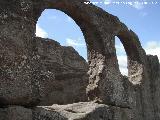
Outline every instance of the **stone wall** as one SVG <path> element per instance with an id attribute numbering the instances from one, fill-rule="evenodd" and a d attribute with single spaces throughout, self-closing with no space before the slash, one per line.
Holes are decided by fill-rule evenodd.
<path id="1" fill-rule="evenodd" d="M 0 107 L 0 120 L 49 120 L 61 120 L 65 119 L 76 120 L 154 120 L 160 120 L 160 108 L 159 103 L 160 91 L 159 87 L 160 75 L 160 65 L 157 56 L 147 55 L 142 47 L 138 37 L 133 31 L 128 29 L 117 17 L 110 14 L 100 8 L 90 4 L 84 4 L 84 0 L 43 0 L 39 1 L 33 0 L 0 0 L 0 49 Z M 35 37 L 35 33 L 36 23 L 41 14 L 46 9 L 57 9 L 67 14 L 75 21 L 82 31 L 84 35 L 88 53 L 88 63 L 71 47 L 65 47 L 61 45 L 53 40 Z M 119 38 L 123 45 L 127 54 L 128 60 L 128 76 L 123 76 L 120 72 L 115 47 L 115 39 L 116 35 Z M 79 102 L 81 103 L 70 104 L 75 102 Z M 41 105 L 41 107 L 36 106 Z"/>

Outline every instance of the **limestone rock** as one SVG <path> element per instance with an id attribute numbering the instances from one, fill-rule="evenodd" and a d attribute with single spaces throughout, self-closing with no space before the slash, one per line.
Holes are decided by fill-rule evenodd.
<path id="1" fill-rule="evenodd" d="M 86 61 L 71 47 L 69 47 L 61 46 L 58 42 L 49 39 L 35 38 L 35 48 L 36 54 L 40 55 L 41 65 L 46 67 L 44 68 L 53 73 L 54 73 L 55 77 L 53 80 L 52 91 L 45 97 L 44 98 L 40 104 L 41 105 L 51 105 L 56 103 L 61 104 L 65 104 L 77 102 L 82 101 L 86 101 L 87 99 L 86 92 L 86 88 L 88 84 L 88 77 L 87 73 L 88 69 L 88 65 Z"/>
<path id="2" fill-rule="evenodd" d="M 33 116 L 37 117 L 36 120 L 41 120 L 41 119 L 45 120 L 47 118 L 51 119 L 52 120 L 131 120 L 132 116 L 130 109 L 124 108 L 120 108 L 112 106 L 102 105 L 104 104 L 99 104 L 92 102 L 87 102 L 83 103 L 77 103 L 66 105 L 55 105 L 43 107 L 38 107 L 34 109 Z M 40 119 L 38 118 L 42 118 Z"/>
<path id="3" fill-rule="evenodd" d="M 28 56 L 24 55 L 22 56 L 15 52 L 22 52 L 20 51 L 15 51 L 14 48 L 10 51 L 6 48 L 2 49 L 5 51 L 0 55 L 2 55 L 1 60 L 1 79 L 0 88 L 1 86 L 0 93 L 0 100 L 2 105 L 23 105 L 32 106 L 32 104 L 51 105 L 55 103 L 63 104 L 76 102 L 83 101 L 87 100 L 86 93 L 86 87 L 88 83 L 88 77 L 87 75 L 88 65 L 85 61 L 73 48 L 69 47 L 63 47 L 58 43 L 52 40 L 47 39 L 47 40 L 39 38 L 35 38 L 35 42 L 33 52 L 33 56 Z M 7 43 L 1 42 L 0 45 L 7 47 Z M 10 44 L 10 50 L 12 47 Z"/>
<path id="4" fill-rule="evenodd" d="M 18 106 L 13 106 L 6 108 L 1 108 L 0 111 L 0 116 L 1 114 L 0 120 L 131 120 L 133 116 L 132 117 L 131 111 L 130 109 L 104 105 L 103 104 L 99 104 L 92 102 L 80 102 L 82 103 L 77 103 L 65 105 L 55 105 L 57 104 L 50 106 L 39 106 L 32 109 L 22 107 Z"/>
<path id="5" fill-rule="evenodd" d="M 0 120 L 32 120 L 32 111 L 33 110 L 29 109 L 19 106 L 10 106 L 7 108 L 0 108 Z"/>
<path id="6" fill-rule="evenodd" d="M 148 67 L 150 79 L 150 86 L 152 101 L 152 103 L 154 107 L 154 111 L 153 113 L 155 117 L 155 120 L 156 120 L 160 119 L 160 99 L 159 101 L 160 95 L 160 86 L 159 88 L 160 84 L 160 66 L 159 61 L 157 56 L 148 55 L 147 57 L 148 59 Z"/>
<path id="7" fill-rule="evenodd" d="M 160 65 L 157 57 L 147 55 L 142 47 L 138 36 L 117 18 L 98 7 L 91 4 L 85 4 L 84 2 L 89 0 L 4 0 L 0 0 L 0 54 L 0 104 L 3 108 L 9 105 L 15 105 L 29 107 L 34 107 L 35 109 L 18 108 L 14 107 L 3 109 L 0 110 L 1 119 L 12 119 L 4 116 L 7 113 L 14 116 L 21 111 L 26 111 L 29 120 L 30 118 L 30 111 L 33 112 L 32 116 L 33 120 L 50 119 L 80 119 L 85 120 L 89 119 L 128 120 L 160 120 L 160 108 L 159 104 L 160 94 L 159 84 L 160 78 Z M 72 47 L 62 47 L 56 42 L 48 39 L 44 39 L 35 37 L 36 22 L 44 9 L 57 9 L 67 14 L 75 21 L 82 31 L 84 35 L 87 47 L 88 55 L 88 65 L 86 62 Z M 115 39 L 116 35 L 121 41 L 127 54 L 128 62 L 128 76 L 121 75 L 116 54 L 115 43 Z M 65 104 L 82 101 L 87 101 L 87 96 L 89 101 L 94 101 L 101 104 L 91 103 L 80 103 L 69 105 L 60 106 L 56 105 L 45 107 L 36 107 L 36 105 L 50 105 L 54 103 Z"/>
<path id="8" fill-rule="evenodd" d="M 54 74 L 42 67 L 39 58 L 39 56 L 33 54 L 31 55 L 26 55 L 22 48 L 17 46 L 16 45 L 6 38 L 5 40 L 1 38 L 0 45 L 2 49 L 1 48 L 0 55 L 0 76 L 1 80 L 0 85 L 0 104 L 3 105 L 29 105 L 31 106 L 38 103 L 42 97 L 46 96 L 50 91 L 53 84 Z"/>

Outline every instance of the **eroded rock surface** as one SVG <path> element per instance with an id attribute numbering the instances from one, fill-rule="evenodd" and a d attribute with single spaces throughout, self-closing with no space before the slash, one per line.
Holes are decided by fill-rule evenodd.
<path id="1" fill-rule="evenodd" d="M 112 106 L 108 106 L 103 104 L 99 104 L 91 102 L 80 102 L 82 103 L 77 103 L 65 105 L 58 105 L 46 106 L 42 106 L 36 107 L 32 109 L 16 106 L 13 106 L 3 109 L 1 107 L 0 112 L 1 118 L 0 120 L 42 120 L 128 120 L 133 118 L 132 113 L 131 115 L 131 110 L 126 108 L 119 108 Z"/>
<path id="2" fill-rule="evenodd" d="M 55 103 L 62 104 L 75 103 L 73 102 L 86 101 L 87 99 L 86 92 L 86 88 L 88 84 L 88 77 L 87 73 L 88 69 L 88 65 L 86 61 L 71 47 L 64 47 L 62 46 L 57 42 L 49 39 L 35 38 L 35 51 L 38 56 L 40 56 L 41 64 L 43 66 L 49 71 L 55 75 L 55 78 L 52 79 L 53 82 L 52 89 L 48 95 L 44 98 L 40 104 L 41 105 L 51 105 Z"/>
<path id="3" fill-rule="evenodd" d="M 6 108 L 0 108 L 0 120 L 32 120 L 32 110 L 30 109 L 25 108 L 21 106 L 10 106 Z"/>
<path id="4" fill-rule="evenodd" d="M 9 116 L 18 116 L 20 117 L 15 119 L 22 119 L 21 111 L 25 111 L 27 117 L 24 119 L 42 120 L 55 119 L 59 120 L 68 119 L 93 120 L 95 119 L 110 120 L 160 120 L 160 105 L 159 107 L 160 91 L 159 87 L 160 77 L 160 66 L 158 58 L 152 55 L 148 56 L 142 47 L 138 37 L 133 31 L 128 29 L 117 17 L 110 14 L 100 8 L 90 4 L 86 4 L 83 2 L 89 0 L 43 0 L 39 1 L 33 0 L 0 0 L 0 48 L 0 104 L 3 107 L 0 111 L 1 119 L 11 119 Z M 88 55 L 88 65 L 86 62 L 73 48 L 60 46 L 59 43 L 52 40 L 35 37 L 35 33 L 36 23 L 44 9 L 57 9 L 67 14 L 75 21 L 82 31 L 84 35 L 87 47 Z M 128 58 L 128 76 L 122 76 L 119 69 L 115 46 L 115 39 L 116 35 L 120 39 L 126 51 Z M 36 107 L 36 105 L 66 104 L 87 100 L 96 102 L 98 103 L 80 103 L 62 106 L 55 105 L 46 107 Z M 22 106 L 29 107 L 33 107 L 32 109 L 20 107 Z M 9 105 L 18 105 L 11 107 L 5 107 Z M 7 118 L 5 117 L 7 112 Z"/>
<path id="5" fill-rule="evenodd" d="M 86 93 L 86 89 L 88 82 L 88 78 L 87 73 L 88 69 L 88 65 L 84 59 L 71 47 L 62 47 L 59 43 L 52 40 L 39 38 L 35 38 L 33 46 L 34 46 L 33 55 L 32 57 L 18 54 L 13 51 L 7 51 L 5 47 L 4 50 L 1 62 L 1 68 L 0 99 L 2 105 L 26 105 L 28 106 L 33 104 L 50 105 L 54 103 L 64 104 L 82 101 L 87 101 Z M 11 58 L 10 54 L 14 56 L 14 58 Z M 19 56 L 19 60 L 15 58 Z M 11 66 L 9 63 L 6 62 L 11 62 Z M 9 47 L 12 48 L 12 46 Z"/>

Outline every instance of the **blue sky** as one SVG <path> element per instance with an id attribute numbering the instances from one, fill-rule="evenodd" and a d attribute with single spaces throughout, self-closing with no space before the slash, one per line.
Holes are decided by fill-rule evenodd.
<path id="1" fill-rule="evenodd" d="M 141 1 L 139 0 L 136 4 L 134 0 L 129 0 L 131 1 L 126 0 L 126 4 L 119 0 L 120 3 L 114 3 L 118 1 L 108 0 L 92 0 L 92 2 L 98 2 L 96 5 L 102 8 L 108 12 L 116 16 L 118 16 L 120 20 L 128 26 L 128 28 L 132 29 L 139 37 L 143 47 L 146 50 L 147 54 L 159 55 L 158 56 L 160 60 L 160 1 L 150 0 Z M 72 46 L 78 51 L 80 55 L 87 59 L 87 53 L 83 35 L 80 29 L 72 19 L 61 11 L 48 9 L 43 12 L 37 23 L 36 35 L 45 38 L 50 38 L 57 41 L 62 45 L 65 46 Z M 127 75 L 127 65 L 126 61 L 127 61 L 125 53 L 123 47 L 117 38 L 116 39 L 116 45 L 119 64 L 121 71 L 123 74 Z M 128 2 L 132 2 L 133 3 L 128 3 Z"/>

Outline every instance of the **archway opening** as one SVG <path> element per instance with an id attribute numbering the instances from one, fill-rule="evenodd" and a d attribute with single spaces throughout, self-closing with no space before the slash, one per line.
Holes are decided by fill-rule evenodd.
<path id="1" fill-rule="evenodd" d="M 37 42 L 39 46 L 39 50 L 37 50 L 40 55 L 42 58 L 43 63 L 42 64 L 47 70 L 54 74 L 54 78 L 52 78 L 54 83 L 52 87 L 52 89 L 41 104 L 43 105 L 62 104 L 67 104 L 77 102 L 82 102 L 87 101 L 86 92 L 86 88 L 88 84 L 88 80 L 89 78 L 87 74 L 88 70 L 89 67 L 87 61 L 86 63 L 87 57 L 87 50 L 85 40 L 82 32 L 78 25 L 76 24 L 74 20 L 67 15 L 61 11 L 53 9 L 47 9 L 42 12 L 42 13 L 37 22 L 36 29 L 36 34 L 37 38 L 41 37 L 39 41 Z"/>
<path id="2" fill-rule="evenodd" d="M 115 44 L 117 57 L 120 71 L 122 75 L 128 76 L 128 72 L 127 61 L 127 57 L 126 52 L 123 45 L 118 37 L 115 37 Z"/>
<path id="3" fill-rule="evenodd" d="M 81 56 L 86 60 L 87 60 L 87 50 L 85 40 L 82 32 L 78 25 L 77 25 L 73 19 L 63 12 L 60 11 L 55 9 L 47 9 L 43 11 L 37 22 L 36 27 L 36 36 L 44 38 L 47 38 L 52 39 L 58 42 L 63 46 L 72 46 L 79 54 Z"/>

